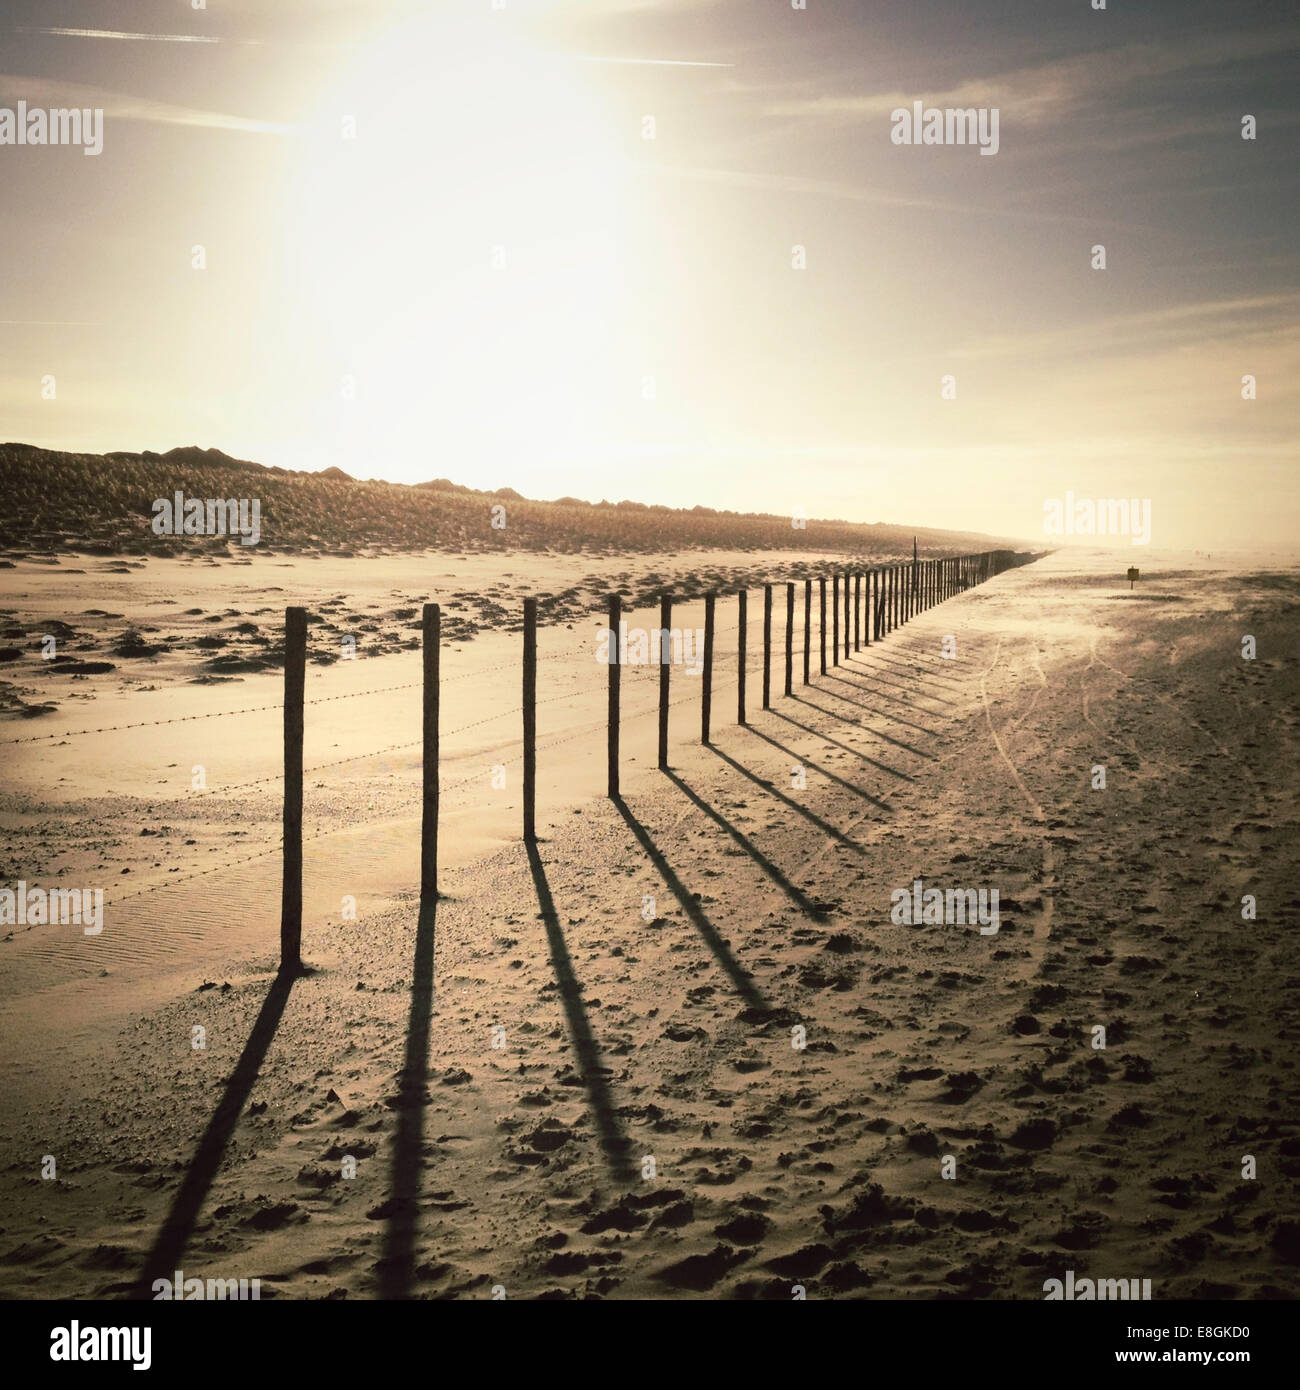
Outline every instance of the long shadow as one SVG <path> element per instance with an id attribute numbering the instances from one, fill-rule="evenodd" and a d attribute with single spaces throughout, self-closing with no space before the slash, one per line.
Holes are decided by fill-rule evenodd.
<path id="1" fill-rule="evenodd" d="M 888 710 L 882 710 L 864 701 L 854 699 L 828 690 L 827 692 L 861 708 L 868 713 L 911 728 L 929 736 L 938 737 L 939 731 L 903 718 Z M 868 687 L 854 682 L 838 675 L 834 675 L 827 678 L 845 686 L 858 693 L 878 694 Z M 885 699 L 895 699 L 891 695 Z"/>
<path id="2" fill-rule="evenodd" d="M 877 656 L 873 648 L 871 654 L 864 651 L 853 654 L 849 661 L 842 666 L 842 673 L 863 675 L 874 674 L 882 670 L 891 675 L 902 673 L 910 678 L 931 683 L 947 693 L 951 690 L 951 662 L 937 656 L 933 661 L 922 651 L 911 652 L 912 662 L 898 662 L 885 655 Z"/>
<path id="3" fill-rule="evenodd" d="M 232 1135 L 254 1085 L 284 1011 L 297 973 L 281 971 L 272 983 L 240 1057 L 195 1152 L 168 1215 L 150 1251 L 132 1298 L 153 1298 L 153 1281 L 163 1278 L 171 1279 L 177 1269 L 182 1268 L 182 1258 L 204 1201 L 210 1189 Z"/>
<path id="4" fill-rule="evenodd" d="M 397 1117 L 384 1243 L 378 1267 L 380 1298 L 387 1299 L 408 1298 L 413 1287 L 424 1118 L 427 1100 L 429 1046 L 434 997 L 436 901 L 421 901 L 418 917 L 404 1063 L 394 1104 Z"/>
<path id="5" fill-rule="evenodd" d="M 833 718 L 846 722 L 854 722 L 872 736 L 921 758 L 933 760 L 935 755 L 903 740 L 892 736 L 877 728 L 867 728 L 858 720 L 849 720 L 843 715 L 802 695 L 795 697 L 800 702 Z M 848 703 L 856 703 L 848 700 L 833 691 L 820 692 L 833 698 L 842 700 Z"/>
<path id="6" fill-rule="evenodd" d="M 824 907 L 814 902 L 785 875 L 783 871 L 743 834 L 672 771 L 666 769 L 664 775 L 678 787 L 696 807 L 707 815 L 736 842 L 804 913 L 817 920 L 824 920 L 829 914 Z"/>
<path id="7" fill-rule="evenodd" d="M 759 730 L 752 723 L 744 726 L 745 731 L 765 741 L 792 759 L 794 763 L 811 768 L 827 779 L 856 794 L 880 810 L 890 812 L 891 808 L 885 803 L 838 774 L 821 765 L 805 755 L 796 752 L 769 735 Z"/>
<path id="8" fill-rule="evenodd" d="M 774 709 L 770 713 L 807 733 L 848 753 L 864 762 L 904 781 L 915 781 L 914 777 L 874 758 L 796 719 L 785 713 Z M 823 713 L 829 714 L 833 718 L 842 718 L 823 707 L 804 700 L 800 697 L 793 697 L 800 703 L 807 703 L 809 707 Z"/>
<path id="9" fill-rule="evenodd" d="M 901 684 L 895 680 L 890 680 L 886 674 L 882 672 L 879 666 L 874 666 L 868 671 L 861 672 L 864 676 L 868 675 L 882 684 L 901 691 L 911 699 L 924 699 L 940 704 L 953 705 L 958 702 L 946 697 L 924 690 L 917 690 L 914 685 Z M 892 674 L 896 668 L 891 666 L 887 669 Z M 906 674 L 911 677 L 913 673 L 904 669 Z M 937 713 L 926 709 L 925 713 Z M 850 663 L 849 670 L 855 671 Z"/>
<path id="10" fill-rule="evenodd" d="M 853 677 L 845 683 L 858 692 L 871 695 L 914 714 L 932 715 L 937 718 L 943 717 L 944 711 L 921 706 L 917 703 L 917 692 L 890 681 L 879 682 L 880 678 L 877 672 L 850 666 L 841 669 L 840 679 Z M 888 717 L 895 718 L 898 722 L 907 723 L 891 713 Z M 933 732 L 927 728 L 924 732 Z"/>
<path id="11" fill-rule="evenodd" d="M 946 692 L 952 688 L 948 672 L 951 668 L 951 662 L 945 663 L 941 657 L 931 660 L 924 652 L 914 651 L 910 653 L 912 662 L 894 660 L 885 656 L 880 656 L 878 665 L 871 668 L 871 674 L 876 674 L 880 666 L 891 675 L 898 674 L 914 681 L 924 680 L 940 687 Z M 850 670 L 855 669 L 850 662 Z"/>
<path id="12" fill-rule="evenodd" d="M 709 750 L 742 775 L 779 801 L 808 820 L 826 835 L 853 853 L 864 856 L 868 853 L 866 849 L 827 821 L 776 788 L 772 781 L 763 778 L 714 745 L 710 745 Z"/>
<path id="13" fill-rule="evenodd" d="M 631 1182 L 635 1174 L 629 1156 L 630 1142 L 622 1133 L 613 1104 L 598 1046 L 593 1034 L 546 876 L 536 844 L 529 841 L 527 851 L 540 910 L 546 929 L 550 954 L 565 1011 L 569 1029 L 600 1143 L 615 1179 L 621 1182 Z"/>
<path id="14" fill-rule="evenodd" d="M 704 913 L 695 899 L 686 889 L 644 826 L 620 797 L 615 797 L 614 803 L 640 845 L 716 958 L 731 979 L 738 993 L 751 1007 L 764 1008 L 768 1007 L 751 976 L 735 958 L 726 943 Z"/>

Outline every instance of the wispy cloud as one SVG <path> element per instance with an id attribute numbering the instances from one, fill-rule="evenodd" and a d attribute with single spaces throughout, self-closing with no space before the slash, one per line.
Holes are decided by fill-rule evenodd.
<path id="1" fill-rule="evenodd" d="M 1006 203 L 985 207 L 973 203 L 949 201 L 887 192 L 875 187 L 787 174 L 642 162 L 631 162 L 632 168 L 661 176 L 759 191 L 798 195 L 813 195 L 889 207 L 945 212 L 963 216 L 1011 217 L 1030 221 L 1084 223 L 1090 226 L 1115 225 L 1112 219 L 1047 211 L 1040 207 L 1016 207 Z"/>
<path id="2" fill-rule="evenodd" d="M 0 73 L 0 99 L 10 103 L 25 99 L 30 107 L 74 107 L 104 110 L 106 116 L 116 119 L 264 134 L 298 134 L 301 126 L 185 107 L 97 87 L 52 79 Z"/>
<path id="3" fill-rule="evenodd" d="M 784 118 L 801 117 L 847 120 L 883 115 L 918 100 L 935 107 L 998 106 L 1015 113 L 1018 121 L 1029 124 L 1058 119 L 1085 107 L 1112 102 L 1116 94 L 1130 91 L 1140 95 L 1146 85 L 1176 74 L 1215 70 L 1292 51 L 1297 47 L 1297 32 L 1294 28 L 1265 32 L 1247 30 L 1205 35 L 1183 43 L 1133 45 L 1092 51 L 1004 72 L 971 78 L 945 89 L 878 92 L 823 92 L 813 95 L 778 96 L 764 103 L 765 114 Z"/>
<path id="4" fill-rule="evenodd" d="M 735 66 L 731 63 L 707 61 L 588 55 L 574 54 L 568 56 L 574 61 L 603 64 L 616 64 L 697 68 L 729 68 Z"/>
<path id="5" fill-rule="evenodd" d="M 228 41 L 215 36 L 186 35 L 55 27 L 37 27 L 15 26 L 14 32 L 26 34 L 111 40 L 168 42 L 177 43 L 217 44 Z M 235 40 L 240 43 L 257 44 L 257 40 Z"/>

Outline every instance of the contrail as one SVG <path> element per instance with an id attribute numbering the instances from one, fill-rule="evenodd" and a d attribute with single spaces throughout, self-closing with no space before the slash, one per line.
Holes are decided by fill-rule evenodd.
<path id="1" fill-rule="evenodd" d="M 655 59 L 645 58 L 586 55 L 568 55 L 575 61 L 597 63 L 686 67 L 711 68 L 729 68 L 735 65 L 730 63 L 703 61 Z"/>
<path id="2" fill-rule="evenodd" d="M 184 35 L 52 27 L 33 27 L 15 26 L 15 32 L 30 34 L 123 40 L 140 40 L 170 42 L 215 44 L 223 42 L 221 38 L 210 36 Z M 238 40 L 234 42 L 257 44 L 257 40 Z"/>

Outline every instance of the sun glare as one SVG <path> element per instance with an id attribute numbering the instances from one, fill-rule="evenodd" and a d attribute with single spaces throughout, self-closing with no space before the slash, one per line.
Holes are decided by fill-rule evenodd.
<path id="1" fill-rule="evenodd" d="M 593 421 L 603 389 L 621 279 L 619 159 L 609 121 L 583 67 L 531 49 L 503 26 L 436 17 L 408 23 L 389 31 L 326 84 L 303 169 L 285 214 L 293 227 L 297 311 L 312 325 L 320 379 L 340 387 L 322 392 L 319 409 L 338 413 L 338 445 L 402 481 L 417 481 L 444 465 L 509 468 L 513 460 L 574 446 Z"/>

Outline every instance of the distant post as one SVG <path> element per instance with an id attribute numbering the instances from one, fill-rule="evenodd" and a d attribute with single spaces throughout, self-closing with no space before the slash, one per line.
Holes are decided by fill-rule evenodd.
<path id="1" fill-rule="evenodd" d="M 795 584 L 791 581 L 786 584 L 785 670 L 784 693 L 787 697 L 792 697 L 794 608 L 795 602 Z"/>
<path id="2" fill-rule="evenodd" d="M 846 570 L 843 575 L 844 610 L 843 645 L 843 654 L 846 664 L 850 654 L 850 627 L 849 612 L 851 579 L 850 572 Z"/>
<path id="3" fill-rule="evenodd" d="M 672 598 L 662 595 L 660 607 L 660 662 L 659 685 L 658 740 L 658 767 L 664 771 L 668 768 L 669 701 L 670 689 Z"/>
<path id="4" fill-rule="evenodd" d="M 283 721 L 284 775 L 281 947 L 280 970 L 285 973 L 301 970 L 303 756 L 307 610 L 303 607 L 287 607 L 285 617 L 285 675 Z"/>
<path id="5" fill-rule="evenodd" d="M 525 597 L 524 604 L 522 712 L 523 718 L 523 839 L 529 843 L 535 842 L 536 722 L 537 621 L 537 599 Z"/>
<path id="6" fill-rule="evenodd" d="M 827 671 L 826 646 L 826 622 L 827 616 L 826 593 L 826 581 L 823 575 L 819 580 L 820 649 L 820 674 L 825 675 Z"/>
<path id="7" fill-rule="evenodd" d="M 804 633 L 803 656 L 803 684 L 808 685 L 810 681 L 811 610 L 812 582 L 810 578 L 805 580 L 804 603 Z"/>
<path id="8" fill-rule="evenodd" d="M 701 724 L 701 743 L 707 745 L 710 740 L 710 731 L 715 608 L 715 596 L 709 593 L 705 600 L 705 621 L 704 666 L 702 681 Z"/>
<path id="9" fill-rule="evenodd" d="M 859 570 L 854 576 L 854 650 L 858 651 L 861 647 L 861 585 L 862 575 Z"/>
<path id="10" fill-rule="evenodd" d="M 743 726 L 746 722 L 745 705 L 746 687 L 747 635 L 747 591 L 742 589 L 738 595 L 738 690 L 737 723 Z"/>
<path id="11" fill-rule="evenodd" d="M 610 597 L 609 612 L 609 627 L 611 635 L 608 686 L 608 767 L 607 794 L 610 799 L 617 799 L 619 795 L 619 730 L 621 665 L 620 661 L 621 599 L 617 594 Z"/>
<path id="12" fill-rule="evenodd" d="M 423 608 L 422 638 L 423 656 L 423 735 L 421 867 L 421 903 L 435 904 L 438 894 L 439 733 L 440 606 L 426 603 Z"/>
<path id="13" fill-rule="evenodd" d="M 832 586 L 832 602 L 833 614 L 832 637 L 832 661 L 835 666 L 839 666 L 839 617 L 840 613 L 839 578 L 838 573 L 833 573 L 831 578 Z"/>
<path id="14" fill-rule="evenodd" d="M 762 708 L 766 710 L 770 708 L 770 686 L 772 606 L 773 598 L 771 584 L 764 584 L 763 646 Z"/>

